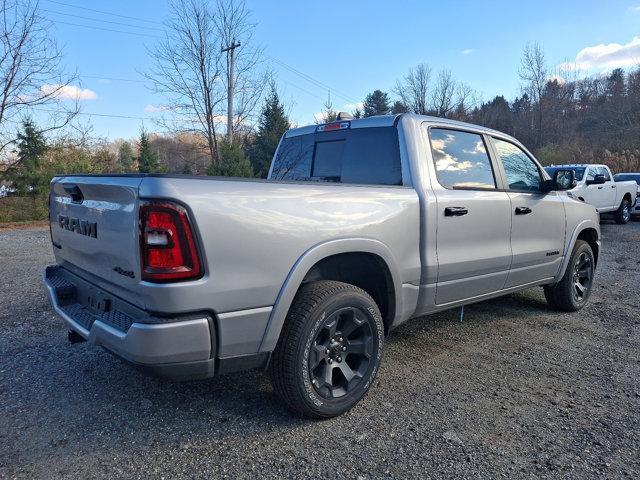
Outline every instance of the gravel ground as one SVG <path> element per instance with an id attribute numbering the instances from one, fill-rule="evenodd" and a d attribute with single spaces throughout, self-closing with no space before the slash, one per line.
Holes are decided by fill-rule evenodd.
<path id="1" fill-rule="evenodd" d="M 0 478 L 126 478 L 282 478 L 478 478 L 485 477 L 638 478 L 640 474 L 640 329 L 639 272 L 640 221 L 623 226 L 603 224 L 604 248 L 590 305 L 577 314 L 559 314 L 547 308 L 540 288 L 467 307 L 461 324 L 456 310 L 408 322 L 390 337 L 380 373 L 368 396 L 352 411 L 338 419 L 316 422 L 293 417 L 278 403 L 267 380 L 257 372 L 189 383 L 173 383 L 145 377 L 102 350 L 82 344 L 70 345 L 61 321 L 51 311 L 40 280 L 44 266 L 53 262 L 47 230 L 0 230 Z"/>

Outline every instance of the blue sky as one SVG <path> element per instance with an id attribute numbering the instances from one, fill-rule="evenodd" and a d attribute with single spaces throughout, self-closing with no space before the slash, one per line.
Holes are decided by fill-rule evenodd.
<path id="1" fill-rule="evenodd" d="M 312 123 L 314 113 L 321 110 L 328 91 L 317 83 L 331 87 L 334 106 L 340 110 L 358 101 L 375 88 L 391 91 L 396 81 L 411 67 L 423 62 L 428 63 L 434 70 L 449 69 L 457 80 L 467 83 L 486 100 L 501 92 L 511 99 L 520 92 L 517 70 L 522 50 L 527 42 L 537 42 L 543 47 L 550 66 L 577 61 L 585 72 L 598 72 L 640 61 L 640 1 L 538 1 L 532 2 L 497 1 L 482 3 L 467 1 L 369 1 L 327 2 L 247 0 L 256 28 L 255 41 L 265 49 L 267 65 L 274 71 L 282 97 L 294 122 L 300 125 Z M 148 91 L 138 72 L 149 68 L 150 62 L 145 46 L 153 45 L 168 11 L 167 3 L 160 0 L 114 0 L 108 1 L 40 0 L 44 15 L 54 22 L 54 35 L 64 47 L 66 65 L 78 71 L 83 95 L 82 108 L 85 113 L 128 116 L 137 118 L 117 118 L 83 115 L 82 120 L 91 122 L 95 134 L 113 139 L 136 137 L 143 122 L 146 130 L 157 130 L 149 105 L 161 105 L 164 100 Z M 277 63 L 281 62 L 315 79 L 314 83 Z M 135 18 L 116 17 L 88 10 L 98 10 Z M 138 33 L 134 35 L 100 29 L 110 29 Z"/>

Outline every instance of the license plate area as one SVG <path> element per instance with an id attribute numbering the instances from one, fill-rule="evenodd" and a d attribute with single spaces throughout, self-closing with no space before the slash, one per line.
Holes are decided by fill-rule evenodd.
<path id="1" fill-rule="evenodd" d="M 82 299 L 84 306 L 92 312 L 98 314 L 109 312 L 111 309 L 111 299 L 105 294 L 97 289 L 89 288 L 85 293 Z"/>

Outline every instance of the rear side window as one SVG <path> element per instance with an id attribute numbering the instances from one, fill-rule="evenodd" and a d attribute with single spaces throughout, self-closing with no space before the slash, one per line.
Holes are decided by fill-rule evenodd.
<path id="1" fill-rule="evenodd" d="M 517 146 L 509 142 L 493 138 L 493 142 L 498 155 L 503 165 L 509 189 L 523 191 L 532 191 L 536 192 L 540 191 L 542 178 L 537 165 L 524 151 Z"/>
<path id="2" fill-rule="evenodd" d="M 402 185 L 402 177 L 397 128 L 393 127 L 375 127 L 377 128 L 346 129 L 327 132 L 319 132 L 283 139 L 274 162 L 270 179 L 277 180 L 310 181 L 381 185 Z"/>
<path id="3" fill-rule="evenodd" d="M 496 185 L 491 163 L 482 136 L 478 134 L 447 129 L 431 128 L 429 132 L 434 163 L 438 182 L 446 188 L 464 188 L 495 189 Z"/>

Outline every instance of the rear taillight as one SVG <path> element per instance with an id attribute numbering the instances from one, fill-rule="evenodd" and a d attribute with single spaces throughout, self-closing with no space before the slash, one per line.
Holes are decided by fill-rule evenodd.
<path id="1" fill-rule="evenodd" d="M 198 278 L 203 274 L 194 235 L 187 212 L 182 206 L 169 202 L 146 202 L 140 206 L 140 239 L 142 270 L 142 280 L 154 282 L 170 282 Z"/>

